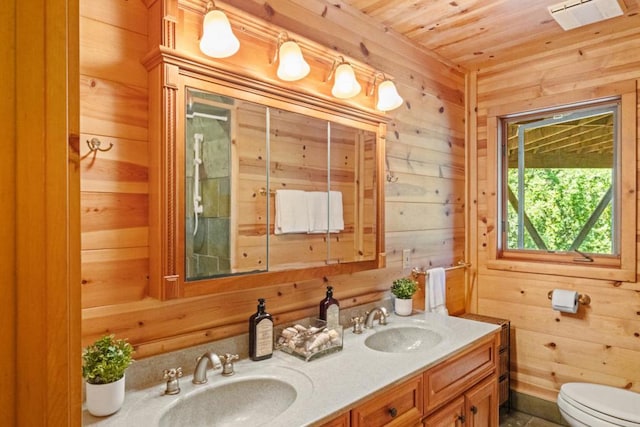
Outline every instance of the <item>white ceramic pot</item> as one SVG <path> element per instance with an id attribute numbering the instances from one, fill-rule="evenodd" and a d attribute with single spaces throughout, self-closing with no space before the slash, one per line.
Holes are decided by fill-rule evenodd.
<path id="1" fill-rule="evenodd" d="M 394 310 L 397 315 L 404 316 L 408 316 L 412 314 L 412 307 L 413 299 L 405 299 L 395 298 L 394 306 Z"/>
<path id="2" fill-rule="evenodd" d="M 110 415 L 118 411 L 121 407 L 124 401 L 125 393 L 125 375 L 120 380 L 106 384 L 92 384 L 85 382 L 86 386 L 86 408 L 93 416 L 105 416 Z"/>

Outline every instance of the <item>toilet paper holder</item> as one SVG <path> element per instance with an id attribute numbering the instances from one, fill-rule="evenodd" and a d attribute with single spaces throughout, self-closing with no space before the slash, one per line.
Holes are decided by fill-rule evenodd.
<path id="1" fill-rule="evenodd" d="M 582 305 L 589 305 L 591 301 L 591 299 L 589 295 L 585 294 L 579 294 L 578 297 L 578 302 Z M 547 295 L 549 300 L 551 300 L 553 295 L 553 290 L 550 290 Z"/>

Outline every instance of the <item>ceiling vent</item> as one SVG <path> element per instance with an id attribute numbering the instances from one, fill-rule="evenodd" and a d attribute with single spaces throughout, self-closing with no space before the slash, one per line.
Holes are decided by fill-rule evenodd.
<path id="1" fill-rule="evenodd" d="M 568 30 L 622 15 L 624 12 L 618 0 L 571 0 L 548 7 L 550 14 L 560 25 L 564 30 Z"/>

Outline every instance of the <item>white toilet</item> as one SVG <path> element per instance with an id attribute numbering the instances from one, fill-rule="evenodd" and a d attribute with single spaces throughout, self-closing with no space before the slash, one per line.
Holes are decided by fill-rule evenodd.
<path id="1" fill-rule="evenodd" d="M 571 427 L 610 427 L 615 426 L 640 427 L 640 394 L 623 389 L 591 383 L 567 383 L 562 385 L 557 401 L 561 414 Z"/>

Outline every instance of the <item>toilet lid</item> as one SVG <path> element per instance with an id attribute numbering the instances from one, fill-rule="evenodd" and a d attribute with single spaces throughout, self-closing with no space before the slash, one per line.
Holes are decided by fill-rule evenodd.
<path id="1" fill-rule="evenodd" d="M 562 385 L 560 392 L 566 400 L 570 400 L 573 404 L 595 412 L 602 414 L 607 417 L 615 418 L 635 424 L 640 424 L 640 394 L 623 389 L 596 384 L 584 383 L 567 383 Z"/>

